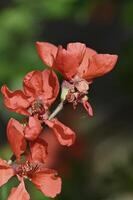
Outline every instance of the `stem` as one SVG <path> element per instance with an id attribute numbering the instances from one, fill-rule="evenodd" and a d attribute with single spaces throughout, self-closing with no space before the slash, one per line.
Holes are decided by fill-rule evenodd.
<path id="1" fill-rule="evenodd" d="M 63 109 L 64 101 L 61 101 L 59 104 L 49 117 L 48 119 L 51 120 L 53 118 Z"/>

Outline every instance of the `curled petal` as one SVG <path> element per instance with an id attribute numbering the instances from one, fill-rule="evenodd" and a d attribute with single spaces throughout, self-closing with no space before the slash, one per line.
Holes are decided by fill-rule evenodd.
<path id="1" fill-rule="evenodd" d="M 31 71 L 33 72 L 29 72 L 25 77 L 23 81 L 23 85 L 25 94 L 30 97 L 31 97 L 31 100 L 33 100 L 35 96 L 39 95 L 42 91 L 43 82 L 42 81 L 42 72 L 40 71 Z"/>
<path id="2" fill-rule="evenodd" d="M 31 161 L 34 162 L 39 162 L 44 163 L 46 161 L 47 153 L 47 146 L 48 146 L 47 144 L 43 139 L 39 138 L 33 142 L 30 142 L 30 151 L 31 155 L 30 153 Z"/>
<path id="3" fill-rule="evenodd" d="M 36 42 L 36 45 L 37 51 L 40 57 L 44 63 L 45 64 L 51 67 L 52 67 L 52 66 L 54 62 L 55 56 L 56 58 L 57 51 L 57 47 L 54 45 L 50 43 L 44 42 Z"/>
<path id="4" fill-rule="evenodd" d="M 28 106 L 29 108 L 29 103 L 26 96 L 25 95 L 21 90 L 17 90 L 13 92 L 9 90 L 7 86 L 5 85 L 3 85 L 1 89 L 1 91 L 4 97 L 4 103 L 6 107 L 12 111 L 22 114 L 26 115 L 30 115 L 29 114 L 27 110 Z"/>
<path id="5" fill-rule="evenodd" d="M 59 177 L 57 177 L 57 172 L 53 170 L 47 170 L 39 172 L 38 172 L 33 176 L 31 180 L 35 185 L 45 196 L 54 198 L 55 196 L 61 192 L 61 178 Z"/>
<path id="6" fill-rule="evenodd" d="M 64 145 L 69 146 L 73 144 L 75 140 L 75 134 L 71 129 L 60 122 L 56 119 L 51 119 L 53 120 L 47 120 L 45 123 L 51 128 L 52 128 L 57 138 L 60 143 L 60 144 Z"/>
<path id="7" fill-rule="evenodd" d="M 51 70 L 45 70 L 42 72 L 43 84 L 43 99 L 45 103 L 49 106 L 54 102 L 58 95 L 59 91 L 59 84 L 58 79 L 55 73 Z"/>
<path id="8" fill-rule="evenodd" d="M 88 101 L 84 101 L 82 102 L 85 109 L 92 118 L 93 115 L 93 110 L 89 102 Z"/>
<path id="9" fill-rule="evenodd" d="M 69 43 L 67 46 L 67 50 L 62 48 L 61 45 L 58 49 L 58 50 L 55 62 L 53 66 L 55 68 L 63 74 L 67 79 L 71 79 L 77 72 L 77 69 L 81 63 L 86 49 L 86 46 L 84 44 L 77 42 L 75 43 Z"/>
<path id="10" fill-rule="evenodd" d="M 24 182 L 22 181 L 19 185 L 18 187 L 12 188 L 12 189 L 8 198 L 8 200 L 30 200 L 30 197 L 28 193 L 25 188 Z"/>
<path id="11" fill-rule="evenodd" d="M 20 155 L 24 152 L 25 152 L 26 148 L 26 141 L 24 137 L 23 132 L 24 128 L 23 128 L 22 124 L 21 124 L 16 120 L 12 118 L 12 119 L 9 120 L 7 127 L 7 137 L 10 144 L 12 150 L 18 160 L 20 159 Z"/>
<path id="12" fill-rule="evenodd" d="M 7 182 L 11 177 L 15 175 L 15 173 L 13 169 L 10 165 L 8 165 L 6 161 L 5 161 L 0 158 L 0 187 L 6 183 L 7 183 Z"/>
<path id="13" fill-rule="evenodd" d="M 90 61 L 90 63 L 87 71 L 84 75 L 84 79 L 85 78 L 89 80 L 93 80 L 92 79 L 103 75 L 111 71 L 114 67 L 117 61 L 118 57 L 117 55 L 103 54 L 95 54 Z"/>
<path id="14" fill-rule="evenodd" d="M 26 139 L 32 141 L 36 139 L 37 139 L 37 138 L 41 132 L 42 128 L 41 124 L 37 117 L 31 117 L 33 116 L 29 117 L 29 121 L 27 126 L 25 127 L 24 131 L 24 135 Z"/>

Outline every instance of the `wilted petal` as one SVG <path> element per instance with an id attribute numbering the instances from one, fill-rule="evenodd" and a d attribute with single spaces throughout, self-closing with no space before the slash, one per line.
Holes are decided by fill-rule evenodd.
<path id="1" fill-rule="evenodd" d="M 45 196 L 54 198 L 55 196 L 61 192 L 61 178 L 59 177 L 57 177 L 57 172 L 53 170 L 44 170 L 46 171 L 38 172 L 33 176 L 31 180 L 32 180 L 32 181 L 35 185 Z"/>
<path id="2" fill-rule="evenodd" d="M 67 50 L 60 47 L 58 49 L 57 56 L 54 64 L 54 68 L 55 68 L 63 74 L 67 79 L 71 79 L 77 72 L 77 70 L 82 61 L 86 48 L 87 47 L 83 44 L 78 42 L 74 43 L 69 43 L 67 46 Z"/>
<path id="3" fill-rule="evenodd" d="M 23 83 L 24 91 L 27 96 L 31 97 L 31 100 L 33 100 L 34 96 L 35 96 L 39 95 L 42 91 L 43 84 L 42 79 L 42 72 L 40 71 L 31 71 L 33 72 L 29 72 L 24 78 Z"/>
<path id="4" fill-rule="evenodd" d="M 32 160 L 32 162 L 39 162 L 44 163 L 46 161 L 47 153 L 47 144 L 43 139 L 39 138 L 33 142 L 30 142 L 30 156 Z"/>
<path id="5" fill-rule="evenodd" d="M 54 102 L 58 95 L 59 91 L 59 84 L 57 76 L 52 70 L 44 70 L 43 72 L 42 70 L 43 86 L 43 91 L 42 102 L 43 100 L 45 104 L 46 103 L 49 106 Z"/>
<path id="6" fill-rule="evenodd" d="M 117 55 L 103 54 L 97 54 L 91 57 L 93 58 L 90 61 L 90 63 L 87 71 L 85 75 L 84 74 L 84 78 L 89 79 L 87 80 L 92 80 L 92 79 L 103 75 L 111 71 L 114 67 L 117 61 L 118 56 Z"/>
<path id="7" fill-rule="evenodd" d="M 24 182 L 22 181 L 19 185 L 18 187 L 12 188 L 12 189 L 8 198 L 8 200 L 30 200 L 30 197 L 28 193 L 25 188 Z"/>
<path id="8" fill-rule="evenodd" d="M 3 85 L 1 89 L 1 91 L 4 97 L 4 103 L 6 107 L 12 111 L 14 111 L 21 114 L 28 115 L 30 114 L 28 112 L 27 109 L 29 107 L 29 103 L 26 96 L 24 94 L 21 90 L 17 90 L 13 92 L 9 90 L 7 86 L 5 85 Z"/>
<path id="9" fill-rule="evenodd" d="M 51 119 L 53 120 L 47 120 L 46 123 L 50 128 L 52 128 L 57 138 L 60 143 L 60 144 L 64 145 L 69 146 L 73 144 L 75 140 L 75 134 L 70 128 L 66 126 L 62 123 L 60 122 L 56 119 Z"/>
<path id="10" fill-rule="evenodd" d="M 52 67 L 53 63 L 57 53 L 57 47 L 54 45 L 50 43 L 44 42 L 36 42 L 36 45 L 37 51 L 40 57 L 44 63 L 45 64 L 51 67 Z"/>
<path id="11" fill-rule="evenodd" d="M 17 159 L 20 159 L 20 155 L 24 152 L 25 152 L 26 148 L 26 143 L 23 133 L 24 128 L 23 128 L 22 124 L 21 124 L 16 120 L 12 118 L 12 119 L 9 120 L 7 127 L 7 137 L 10 144 L 11 148 Z"/>
<path id="12" fill-rule="evenodd" d="M 32 141 L 36 139 L 39 135 L 41 133 L 42 127 L 40 122 L 37 117 L 31 117 L 33 116 L 29 117 L 29 121 L 27 125 L 24 130 L 24 135 L 27 140 L 31 140 Z"/>
<path id="13" fill-rule="evenodd" d="M 0 160 L 0 187 L 6 183 L 11 177 L 15 175 L 15 173 L 11 166 L 7 164 L 7 162 L 1 159 Z"/>
<path id="14" fill-rule="evenodd" d="M 88 101 L 84 101 L 82 102 L 84 107 L 90 116 L 93 116 L 93 110 L 90 103 Z"/>

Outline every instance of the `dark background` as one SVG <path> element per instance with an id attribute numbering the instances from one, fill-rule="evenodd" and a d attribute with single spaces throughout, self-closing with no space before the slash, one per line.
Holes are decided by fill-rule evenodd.
<path id="1" fill-rule="evenodd" d="M 52 164 L 59 172 L 63 179 L 62 193 L 55 199 L 62 200 L 125 200 L 133 200 L 133 97 L 133 0 L 98 0 L 15 0 L 0 0 L 0 86 L 5 83 L 12 89 L 18 89 L 21 85 L 24 75 L 31 70 L 40 69 L 44 69 L 44 66 L 38 57 L 35 47 L 35 41 L 47 41 L 57 45 L 60 44 L 66 46 L 67 43 L 79 41 L 96 50 L 101 53 L 119 54 L 118 63 L 112 72 L 105 76 L 94 81 L 90 88 L 89 98 L 94 110 L 94 118 L 89 118 L 83 109 L 79 106 L 75 113 L 71 107 L 67 105 L 63 112 L 59 114 L 59 119 L 77 132 L 77 140 L 75 145 L 70 148 L 60 148 L 57 143 L 54 147 L 55 154 Z M 0 98 L 0 154 L 2 158 L 9 158 L 11 154 L 9 147 L 6 143 L 6 125 L 10 116 L 19 118 L 19 115 L 14 115 L 5 109 L 2 102 L 2 98 Z M 50 199 L 45 197 L 33 187 L 27 183 L 27 187 L 31 194 L 32 200 L 37 200 Z M 0 189 L 0 200 L 6 200 L 8 194 L 10 189 L 16 180 L 13 179 L 5 186 Z M 53 138 L 48 140 L 54 140 Z"/>

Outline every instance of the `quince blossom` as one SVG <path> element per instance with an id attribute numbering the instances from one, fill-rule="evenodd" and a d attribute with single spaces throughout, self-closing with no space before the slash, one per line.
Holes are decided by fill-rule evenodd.
<path id="1" fill-rule="evenodd" d="M 0 172 L 1 176 L 0 181 L 0 186 L 1 186 L 8 182 L 8 180 L 14 176 L 18 176 L 17 177 L 20 182 L 19 186 L 12 189 L 9 195 L 8 200 L 30 200 L 30 196 L 26 190 L 24 182 L 24 179 L 29 179 L 35 186 L 38 189 L 46 196 L 50 197 L 54 197 L 61 192 L 61 178 L 56 175 L 58 175 L 56 171 L 52 169 L 49 169 L 45 167 L 45 162 L 43 152 L 47 151 L 46 150 L 45 147 L 40 143 L 43 141 L 41 140 L 37 142 L 32 144 L 31 151 L 24 162 L 15 162 L 10 164 L 4 160 L 3 161 L 0 157 Z M 40 144 L 41 145 L 41 149 L 40 146 Z"/>
<path id="2" fill-rule="evenodd" d="M 13 92 L 8 89 L 6 85 L 2 86 L 1 90 L 3 94 L 5 106 L 12 111 L 28 116 L 26 123 L 20 123 L 15 120 L 11 119 L 8 124 L 7 128 L 7 132 L 9 136 L 13 138 L 16 133 L 19 132 L 18 137 L 20 136 L 22 140 L 24 136 L 27 140 L 32 141 L 38 138 L 44 126 L 45 125 L 46 125 L 53 129 L 56 136 L 60 144 L 69 146 L 73 144 L 75 140 L 75 134 L 71 129 L 60 122 L 55 118 L 49 120 L 49 109 L 50 107 L 57 97 L 59 90 L 59 85 L 58 80 L 56 75 L 53 71 L 49 70 L 45 70 L 43 71 L 33 71 L 27 74 L 24 79 L 23 84 L 23 91 L 21 90 L 17 90 Z M 9 139 L 9 142 L 12 143 L 11 141 L 14 141 Z M 24 147 L 26 146 L 23 143 Z"/>
<path id="3" fill-rule="evenodd" d="M 90 48 L 86 47 L 86 45 L 82 43 L 77 42 L 73 43 L 69 43 L 67 46 L 67 49 L 65 49 L 61 46 L 56 47 L 56 46 L 50 43 L 44 42 L 37 42 L 36 45 L 38 53 L 43 62 L 50 67 L 57 70 L 64 76 L 66 80 L 62 85 L 62 99 L 67 101 L 73 104 L 73 106 L 75 109 L 78 103 L 82 103 L 84 107 L 87 111 L 90 116 L 94 115 L 93 114 L 93 111 L 91 106 L 88 100 L 87 93 L 88 95 L 89 86 L 96 77 L 102 76 L 107 73 L 111 71 L 114 67 L 117 61 L 118 56 L 117 55 L 105 54 L 100 54 L 98 53 L 94 50 Z"/>

